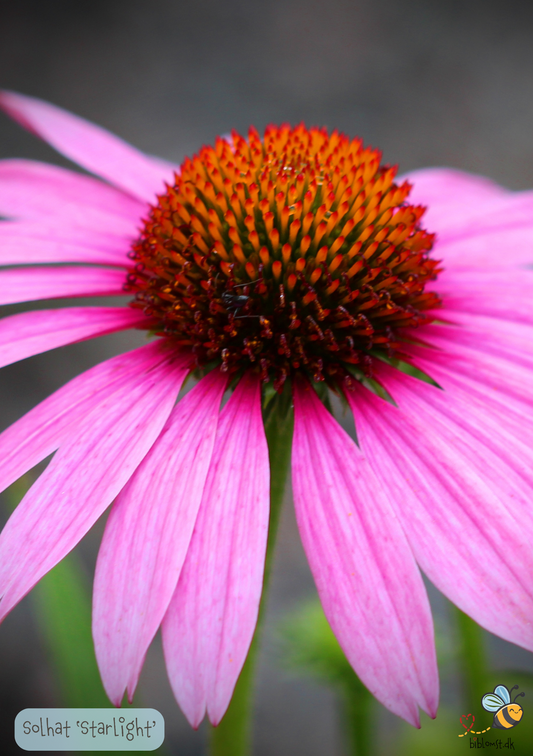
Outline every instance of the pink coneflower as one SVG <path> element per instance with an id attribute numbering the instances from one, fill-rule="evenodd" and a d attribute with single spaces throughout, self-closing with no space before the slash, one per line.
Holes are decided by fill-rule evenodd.
<path id="1" fill-rule="evenodd" d="M 98 559 L 94 588 L 94 633 L 96 652 L 106 692 L 115 704 L 134 691 L 148 646 L 161 624 L 169 677 L 177 700 L 195 727 L 207 713 L 214 725 L 223 717 L 252 639 L 261 595 L 269 512 L 269 455 L 263 426 L 262 403 L 292 389 L 294 405 L 292 476 L 298 526 L 327 618 L 351 664 L 374 695 L 395 713 L 418 725 L 418 706 L 434 716 L 439 695 L 431 613 L 419 568 L 450 599 L 485 628 L 514 643 L 533 650 L 532 533 L 533 273 L 524 267 L 533 257 L 533 195 L 506 191 L 486 180 L 443 169 L 423 170 L 396 184 L 394 167 L 381 166 L 379 153 L 337 132 L 284 126 L 219 140 L 177 169 L 142 154 L 100 128 L 37 100 L 5 92 L 0 103 L 8 113 L 101 180 L 35 162 L 7 160 L 0 163 L 0 212 L 9 219 L 0 225 L 0 265 L 15 266 L 0 272 L 2 304 L 58 297 L 125 294 L 128 306 L 40 310 L 5 317 L 0 323 L 0 359 L 4 365 L 59 346 L 129 328 L 145 329 L 153 339 L 145 346 L 102 363 L 71 381 L 4 432 L 0 439 L 2 489 L 54 451 L 55 456 L 10 518 L 0 538 L 2 618 L 82 537 L 112 503 Z M 327 390 L 336 391 L 354 411 L 357 446 L 322 403 Z M 192 370 L 203 377 L 176 405 L 181 385 Z"/>

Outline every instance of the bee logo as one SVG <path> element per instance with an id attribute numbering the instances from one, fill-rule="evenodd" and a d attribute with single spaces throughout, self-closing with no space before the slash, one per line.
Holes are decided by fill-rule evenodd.
<path id="1" fill-rule="evenodd" d="M 516 703 L 516 699 L 521 696 L 526 696 L 523 692 L 517 694 L 511 702 L 511 692 L 520 686 L 516 685 L 509 691 L 507 687 L 503 685 L 497 685 L 492 693 L 485 694 L 482 699 L 482 705 L 485 710 L 490 712 L 494 712 L 493 727 L 501 729 L 509 729 L 515 727 L 519 722 L 523 715 L 522 707 Z"/>

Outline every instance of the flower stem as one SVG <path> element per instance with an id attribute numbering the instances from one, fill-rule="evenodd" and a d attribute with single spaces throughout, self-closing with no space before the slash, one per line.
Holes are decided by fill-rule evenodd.
<path id="1" fill-rule="evenodd" d="M 341 704 L 341 717 L 343 729 L 346 740 L 347 753 L 356 756 L 371 756 L 375 751 L 375 744 L 372 740 L 373 723 L 371 717 L 371 713 L 374 701 L 373 696 L 354 673 L 352 678 L 343 685 Z"/>
<path id="2" fill-rule="evenodd" d="M 456 624 L 459 637 L 459 662 L 464 684 L 467 703 L 478 702 L 485 691 L 486 682 L 490 673 L 486 656 L 484 633 L 481 627 L 467 615 L 455 607 L 454 612 L 456 616 Z"/>
<path id="3" fill-rule="evenodd" d="M 220 724 L 215 728 L 210 728 L 209 741 L 209 753 L 213 756 L 248 756 L 251 748 L 254 681 L 262 626 L 265 613 L 267 590 L 269 585 L 276 539 L 290 462 L 293 430 L 293 415 L 290 386 L 286 384 L 283 392 L 270 397 L 264 408 L 263 414 L 270 459 L 270 512 L 269 527 L 262 595 L 256 631 L 245 663 L 238 680 L 231 702 L 225 715 Z"/>

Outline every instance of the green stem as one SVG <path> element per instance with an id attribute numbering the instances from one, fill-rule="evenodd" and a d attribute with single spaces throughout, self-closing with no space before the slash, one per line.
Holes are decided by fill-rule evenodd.
<path id="1" fill-rule="evenodd" d="M 289 469 L 293 429 L 293 418 L 290 388 L 287 384 L 281 395 L 275 394 L 264 411 L 265 430 L 269 449 L 270 469 L 270 516 L 263 588 L 258 620 L 253 640 L 247 658 L 240 675 L 229 707 L 221 723 L 215 728 L 210 728 L 209 751 L 212 756 L 246 756 L 250 753 L 251 745 L 254 682 L 262 625 L 265 613 L 266 598 L 271 572 L 273 555 L 284 495 L 286 481 Z"/>
<path id="2" fill-rule="evenodd" d="M 74 551 L 65 558 L 41 580 L 33 592 L 34 604 L 40 630 L 43 635 L 53 663 L 53 669 L 59 685 L 60 693 L 64 705 L 76 708 L 92 707 L 101 708 L 112 706 L 104 690 L 96 663 L 91 632 L 91 602 L 90 587 L 85 579 L 78 555 Z"/>
<path id="3" fill-rule="evenodd" d="M 60 706 L 78 708 L 107 708 L 112 706 L 103 688 L 96 662 L 91 631 L 91 601 L 90 588 L 83 572 L 82 566 L 76 552 L 71 552 L 46 575 L 34 588 L 32 594 L 37 625 L 42 636 L 51 662 L 51 672 L 57 684 Z M 7 493 L 8 508 L 13 511 L 26 493 L 32 482 L 31 475 L 26 475 L 11 486 Z M 101 750 L 97 752 L 86 752 L 87 756 L 112 756 L 109 752 Z M 163 753 L 161 748 L 157 753 Z"/>
<path id="4" fill-rule="evenodd" d="M 373 704 L 373 696 L 354 674 L 350 682 L 344 685 L 341 713 L 342 723 L 347 745 L 346 753 L 355 756 L 373 756 L 375 750 L 371 735 L 373 728 L 373 724 L 371 720 L 371 712 Z"/>
<path id="5" fill-rule="evenodd" d="M 454 607 L 454 612 L 456 616 L 456 622 L 459 638 L 459 656 L 460 670 L 463 678 L 467 703 L 479 701 L 485 691 L 486 682 L 490 672 L 488 666 L 485 650 L 484 634 L 482 628 L 467 615 L 458 609 Z"/>

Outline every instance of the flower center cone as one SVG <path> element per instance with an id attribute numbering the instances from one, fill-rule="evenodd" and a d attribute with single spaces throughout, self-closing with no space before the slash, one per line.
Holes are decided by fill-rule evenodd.
<path id="1" fill-rule="evenodd" d="M 152 208 L 130 256 L 133 262 L 125 286 L 134 296 L 131 305 L 146 312 L 153 330 L 180 347 L 193 349 L 198 367 L 218 362 L 226 372 L 234 372 L 255 366 L 265 382 L 272 380 L 277 391 L 296 370 L 313 380 L 335 383 L 355 366 L 369 376 L 375 356 L 381 352 L 393 357 L 400 347 L 402 329 L 432 322 L 431 311 L 441 303 L 436 293 L 424 290 L 439 272 L 439 262 L 428 257 L 435 238 L 419 225 L 425 208 L 408 204 L 410 183 L 395 184 L 396 168 L 380 164 L 381 153 L 336 131 L 268 126 L 262 139 L 253 128 L 246 139 L 233 131 L 231 139 L 216 138 L 215 147 L 204 147 L 191 159 L 185 160 L 173 183 Z"/>

